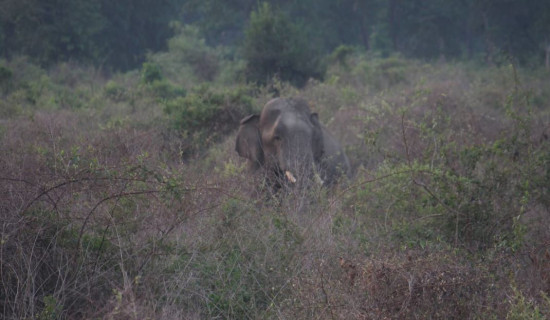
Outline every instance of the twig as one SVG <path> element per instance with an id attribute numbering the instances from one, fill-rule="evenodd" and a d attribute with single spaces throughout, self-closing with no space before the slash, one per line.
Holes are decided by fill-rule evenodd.
<path id="1" fill-rule="evenodd" d="M 77 247 L 80 247 L 83 234 L 84 234 L 84 230 L 90 218 L 96 209 L 103 203 L 110 200 L 114 199 L 118 199 L 123 197 L 135 195 L 152 194 L 159 193 L 163 191 L 155 190 L 145 190 L 145 191 L 123 192 L 117 193 L 119 194 L 112 195 L 100 200 L 90 211 L 86 217 L 81 227 L 77 243 Z"/>

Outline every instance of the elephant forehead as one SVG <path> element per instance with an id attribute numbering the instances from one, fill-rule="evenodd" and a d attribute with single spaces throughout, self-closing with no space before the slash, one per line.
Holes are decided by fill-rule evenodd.
<path id="1" fill-rule="evenodd" d="M 303 117 L 310 114 L 309 108 L 306 102 L 300 99 L 291 99 L 275 98 L 267 103 L 264 107 L 261 114 L 261 119 L 266 122 L 273 124 L 275 120 L 280 117 L 286 117 L 290 115 L 292 117 Z"/>
<path id="2" fill-rule="evenodd" d="M 276 134 L 281 135 L 290 135 L 294 134 L 303 133 L 310 134 L 312 130 L 311 129 L 311 125 L 308 121 L 303 115 L 289 112 L 283 112 L 278 115 L 273 121 L 266 121 L 263 127 L 264 128 L 264 132 L 267 136 Z"/>
<path id="3" fill-rule="evenodd" d="M 311 132 L 311 125 L 308 119 L 302 114 L 298 113 L 296 114 L 288 112 L 289 113 L 283 113 L 280 119 L 280 121 L 289 131 L 293 131 L 307 132 L 307 133 Z"/>

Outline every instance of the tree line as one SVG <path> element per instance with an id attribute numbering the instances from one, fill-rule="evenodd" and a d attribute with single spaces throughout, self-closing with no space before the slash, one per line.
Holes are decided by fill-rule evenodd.
<path id="1" fill-rule="evenodd" d="M 307 43 L 308 48 L 323 55 L 344 44 L 384 56 L 398 53 L 408 57 L 424 59 L 478 59 L 493 64 L 504 58 L 512 58 L 522 64 L 535 65 L 544 63 L 546 49 L 550 43 L 550 2 L 546 0 L 310 0 L 293 1 L 284 0 L 268 0 L 273 12 L 282 14 L 292 25 L 283 32 L 297 32 Z M 173 21 L 196 25 L 210 45 L 224 45 L 235 49 L 236 54 L 242 53 L 250 21 L 254 19 L 253 13 L 261 10 L 263 4 L 257 0 L 116 0 L 0 0 L 0 55 L 5 58 L 23 54 L 44 65 L 60 61 L 75 60 L 102 66 L 116 70 L 126 70 L 141 65 L 148 52 L 163 50 L 174 31 L 170 26 Z"/>

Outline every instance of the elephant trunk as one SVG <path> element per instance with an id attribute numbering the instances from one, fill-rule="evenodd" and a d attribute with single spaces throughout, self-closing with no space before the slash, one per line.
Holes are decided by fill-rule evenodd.
<path id="1" fill-rule="evenodd" d="M 284 162 L 281 163 L 280 168 L 286 182 L 292 185 L 300 184 L 307 184 L 307 181 L 314 177 L 314 169 L 313 158 L 312 154 L 308 153 L 304 154 L 298 154 L 294 153 L 289 157 L 285 157 Z"/>

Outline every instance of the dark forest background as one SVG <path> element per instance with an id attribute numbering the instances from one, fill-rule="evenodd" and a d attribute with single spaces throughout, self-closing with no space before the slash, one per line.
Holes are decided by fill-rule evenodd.
<path id="1" fill-rule="evenodd" d="M 459 0 L 409 0 L 308 0 L 300 1 L 270 0 L 271 7 L 285 16 L 307 40 L 312 49 L 321 54 L 330 52 L 343 43 L 385 56 L 394 53 L 421 59 L 474 59 L 496 64 L 501 57 L 512 57 L 522 64 L 533 65 L 544 63 L 545 48 L 550 44 L 550 2 L 545 0 Z M 128 70 L 142 64 L 148 51 L 165 50 L 166 42 L 175 32 L 169 23 L 173 21 L 196 25 L 209 45 L 223 44 L 232 48 L 237 55 L 244 44 L 245 32 L 251 13 L 262 5 L 256 0 L 235 0 L 231 1 L 213 0 L 122 0 L 118 1 L 96 0 L 2 0 L 0 6 L 0 54 L 6 58 L 23 54 L 44 65 L 70 60 L 82 61 L 116 70 Z"/>

